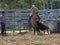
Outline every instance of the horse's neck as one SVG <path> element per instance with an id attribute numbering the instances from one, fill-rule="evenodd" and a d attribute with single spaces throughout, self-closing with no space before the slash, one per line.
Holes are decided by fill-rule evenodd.
<path id="1" fill-rule="evenodd" d="M 33 16 L 37 16 L 34 12 Z"/>
<path id="2" fill-rule="evenodd" d="M 34 28 L 36 26 L 36 22 L 38 19 L 37 15 L 33 15 L 31 19 L 31 23 Z"/>
<path id="3" fill-rule="evenodd" d="M 33 19 L 38 20 L 38 18 L 36 14 L 34 16 L 33 14 Z"/>

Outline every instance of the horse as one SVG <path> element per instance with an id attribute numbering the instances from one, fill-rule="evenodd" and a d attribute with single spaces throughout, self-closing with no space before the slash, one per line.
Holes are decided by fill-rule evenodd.
<path id="1" fill-rule="evenodd" d="M 30 23 L 30 27 L 34 28 L 33 29 L 34 35 L 36 31 L 38 34 L 39 30 L 37 28 L 37 23 L 35 22 L 40 20 L 40 17 L 38 15 L 34 14 L 30 17 L 29 21 Z"/>

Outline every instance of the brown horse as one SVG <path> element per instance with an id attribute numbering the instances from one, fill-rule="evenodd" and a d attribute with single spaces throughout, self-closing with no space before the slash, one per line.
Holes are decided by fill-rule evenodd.
<path id="1" fill-rule="evenodd" d="M 39 17 L 40 18 L 38 15 L 34 14 L 33 14 L 30 19 L 31 26 L 33 29 L 34 33 L 34 35 L 36 31 L 38 34 L 39 30 L 37 28 L 37 23 L 35 22 L 39 21 Z"/>

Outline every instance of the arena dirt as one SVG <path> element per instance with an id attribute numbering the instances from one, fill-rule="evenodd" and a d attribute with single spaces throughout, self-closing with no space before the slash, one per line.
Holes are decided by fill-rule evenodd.
<path id="1" fill-rule="evenodd" d="M 23 33 L 25 34 L 10 34 L 6 36 L 0 36 L 0 45 L 60 45 L 60 34 L 56 34 L 44 35 L 36 35 L 28 33 Z"/>

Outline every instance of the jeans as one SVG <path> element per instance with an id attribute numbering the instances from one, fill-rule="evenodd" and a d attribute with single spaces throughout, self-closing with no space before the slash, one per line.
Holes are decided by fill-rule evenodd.
<path id="1" fill-rule="evenodd" d="M 2 35 L 6 34 L 5 23 L 1 23 L 1 33 Z"/>

